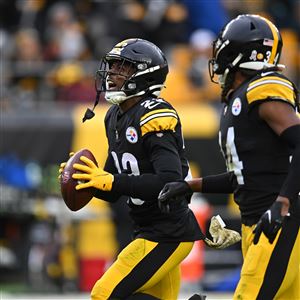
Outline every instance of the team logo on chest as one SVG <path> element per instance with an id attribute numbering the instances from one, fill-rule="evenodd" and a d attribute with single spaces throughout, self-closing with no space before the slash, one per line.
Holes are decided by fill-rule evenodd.
<path id="1" fill-rule="evenodd" d="M 138 135 L 136 129 L 133 127 L 128 127 L 126 130 L 126 139 L 131 143 L 136 143 L 138 140 Z"/>
<path id="2" fill-rule="evenodd" d="M 236 116 L 240 114 L 241 110 L 242 107 L 240 98 L 236 98 L 233 102 L 232 107 L 232 114 Z"/>

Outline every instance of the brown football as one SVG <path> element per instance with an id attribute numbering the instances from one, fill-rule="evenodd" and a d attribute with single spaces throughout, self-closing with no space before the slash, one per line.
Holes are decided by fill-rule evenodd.
<path id="1" fill-rule="evenodd" d="M 81 156 L 85 156 L 91 160 L 97 165 L 98 165 L 96 160 L 94 156 L 90 150 L 86 149 L 82 149 L 77 151 L 74 155 L 70 157 L 61 175 L 60 179 L 61 193 L 65 203 L 70 210 L 76 211 L 84 207 L 92 199 L 94 192 L 95 188 L 88 188 L 82 189 L 77 191 L 75 188 L 79 181 L 72 178 L 73 173 L 80 172 L 73 168 L 73 164 L 77 163 L 85 165 L 80 159 Z"/>

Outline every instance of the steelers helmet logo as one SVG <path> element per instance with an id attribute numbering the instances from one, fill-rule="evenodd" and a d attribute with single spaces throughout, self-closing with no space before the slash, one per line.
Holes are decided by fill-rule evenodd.
<path id="1" fill-rule="evenodd" d="M 126 138 L 131 144 L 132 142 L 132 144 L 137 142 L 138 140 L 138 135 L 136 129 L 133 127 L 128 127 L 126 130 Z"/>
<path id="2" fill-rule="evenodd" d="M 128 44 L 128 39 L 127 39 L 123 41 L 114 46 L 114 48 L 108 53 L 112 54 L 121 55 L 121 53 L 125 46 L 126 47 Z"/>
<path id="3" fill-rule="evenodd" d="M 232 107 L 232 114 L 235 116 L 239 115 L 241 111 L 241 109 L 242 107 L 240 98 L 236 98 L 233 102 Z"/>

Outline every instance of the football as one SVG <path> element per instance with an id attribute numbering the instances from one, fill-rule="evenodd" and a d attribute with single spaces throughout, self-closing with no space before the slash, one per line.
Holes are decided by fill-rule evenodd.
<path id="1" fill-rule="evenodd" d="M 78 151 L 73 155 L 69 158 L 63 171 L 60 178 L 61 193 L 65 203 L 70 210 L 76 211 L 82 208 L 89 203 L 93 196 L 95 188 L 88 188 L 82 189 L 77 191 L 75 187 L 78 183 L 78 180 L 73 179 L 72 176 L 75 173 L 81 172 L 73 168 L 73 164 L 77 163 L 85 165 L 80 159 L 81 156 L 85 156 L 91 160 L 97 165 L 98 165 L 96 160 L 94 156 L 90 150 L 86 149 L 82 149 Z"/>

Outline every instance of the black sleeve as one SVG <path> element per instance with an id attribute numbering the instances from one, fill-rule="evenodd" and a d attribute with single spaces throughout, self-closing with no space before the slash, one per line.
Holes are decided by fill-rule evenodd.
<path id="1" fill-rule="evenodd" d="M 280 137 L 293 149 L 292 158 L 290 165 L 289 172 L 287 177 L 283 185 L 279 194 L 290 199 L 296 199 L 299 194 L 300 190 L 300 125 L 295 125 L 288 128 L 282 133 Z"/>
<path id="2" fill-rule="evenodd" d="M 178 152 L 175 136 L 170 132 L 164 132 L 163 136 L 159 137 L 154 133 L 148 134 L 144 140 L 144 148 L 153 167 L 153 173 L 144 174 L 137 176 L 129 176 L 125 174 L 116 174 L 112 190 L 124 195 L 130 196 L 135 198 L 139 198 L 146 201 L 156 200 L 160 191 L 166 183 L 183 179 L 181 161 Z"/>
<path id="3" fill-rule="evenodd" d="M 226 173 L 222 173 L 222 174 L 206 176 L 202 178 L 202 192 L 205 193 L 233 193 L 235 189 L 236 184 L 234 182 L 234 173 L 232 172 L 228 172 Z"/>
<path id="4" fill-rule="evenodd" d="M 94 197 L 95 197 L 102 200 L 110 202 L 116 202 L 121 196 L 121 194 L 113 191 L 106 192 L 98 189 L 95 189 Z M 108 172 L 113 174 L 117 173 L 117 171 L 114 164 L 113 158 L 111 154 L 110 153 L 105 163 L 104 170 Z"/>

